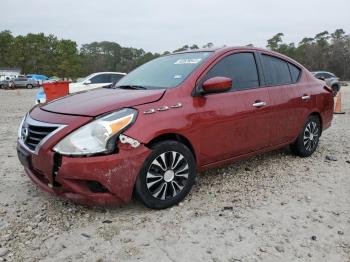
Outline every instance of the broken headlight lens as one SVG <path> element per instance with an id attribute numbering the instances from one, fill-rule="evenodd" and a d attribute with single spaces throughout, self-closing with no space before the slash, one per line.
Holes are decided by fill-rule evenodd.
<path id="1" fill-rule="evenodd" d="M 137 117 L 137 111 L 133 109 L 127 108 L 116 112 L 106 115 L 91 122 L 81 127 L 64 138 L 53 148 L 54 151 L 64 155 L 89 155 L 101 153 L 109 153 L 114 151 L 116 144 L 116 139 L 120 133 L 130 127 Z"/>

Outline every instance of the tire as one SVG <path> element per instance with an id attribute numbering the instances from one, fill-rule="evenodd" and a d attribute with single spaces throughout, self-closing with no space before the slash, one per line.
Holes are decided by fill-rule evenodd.
<path id="1" fill-rule="evenodd" d="M 294 143 L 290 145 L 290 148 L 293 153 L 301 157 L 307 157 L 312 155 L 317 148 L 319 143 L 319 139 L 321 135 L 322 130 L 319 117 L 314 115 L 311 115 L 306 121 L 302 130 L 298 137 Z"/>
<path id="2" fill-rule="evenodd" d="M 164 209 L 177 204 L 183 200 L 189 193 L 195 181 L 196 173 L 196 165 L 194 157 L 191 151 L 183 144 L 176 141 L 164 141 L 154 145 L 152 148 L 152 152 L 148 158 L 145 161 L 136 182 L 135 188 L 135 192 L 139 199 L 148 207 L 154 209 Z"/>
<path id="3" fill-rule="evenodd" d="M 33 87 L 33 85 L 31 84 L 29 84 L 27 85 L 26 86 L 27 89 L 32 89 Z"/>
<path id="4" fill-rule="evenodd" d="M 3 84 L 1 84 L 0 87 L 0 89 L 5 89 L 5 85 Z"/>

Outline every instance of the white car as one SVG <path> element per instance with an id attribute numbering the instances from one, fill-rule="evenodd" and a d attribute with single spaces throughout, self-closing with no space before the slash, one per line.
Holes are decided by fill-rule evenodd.
<path id="1" fill-rule="evenodd" d="M 88 90 L 97 88 L 109 85 L 118 81 L 124 76 L 126 75 L 125 73 L 115 72 L 101 72 L 97 73 L 94 73 L 88 76 L 87 77 L 77 81 L 76 83 L 70 83 L 69 86 L 69 93 L 73 93 Z"/>

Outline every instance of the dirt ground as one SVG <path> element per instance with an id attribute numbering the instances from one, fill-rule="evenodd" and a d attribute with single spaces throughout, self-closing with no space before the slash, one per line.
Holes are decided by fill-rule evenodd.
<path id="1" fill-rule="evenodd" d="M 286 148 L 201 174 L 190 195 L 179 205 L 169 209 L 160 211 L 151 210 L 144 207 L 137 200 L 121 208 L 110 209 L 86 208 L 51 196 L 39 190 L 25 175 L 16 155 L 15 149 L 18 124 L 25 113 L 33 104 L 36 90 L 0 90 L 0 261 L 160 261 L 350 261 L 350 86 L 343 87 L 343 108 L 347 114 L 334 116 L 333 125 L 322 135 L 319 148 L 312 157 L 304 158 L 294 157 Z"/>

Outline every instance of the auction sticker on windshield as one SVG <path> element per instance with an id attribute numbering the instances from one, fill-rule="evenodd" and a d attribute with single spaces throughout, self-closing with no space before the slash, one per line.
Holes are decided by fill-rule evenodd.
<path id="1" fill-rule="evenodd" d="M 179 59 L 173 64 L 195 64 L 199 63 L 202 59 L 201 58 L 197 58 L 195 59 Z"/>

